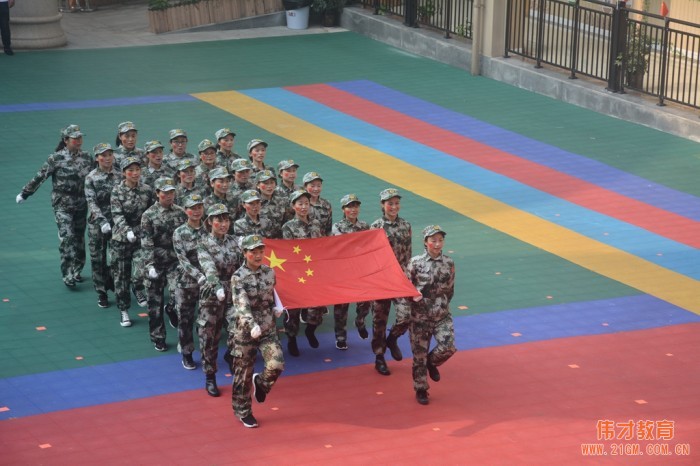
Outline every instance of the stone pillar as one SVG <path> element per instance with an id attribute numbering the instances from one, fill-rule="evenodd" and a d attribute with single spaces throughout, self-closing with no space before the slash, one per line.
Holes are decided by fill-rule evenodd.
<path id="1" fill-rule="evenodd" d="M 67 39 L 60 22 L 62 16 L 58 11 L 58 0 L 16 0 L 15 4 L 10 13 L 10 20 L 12 39 L 12 47 L 18 49 L 39 49 L 59 47 L 66 45 Z"/>
<path id="2" fill-rule="evenodd" d="M 483 22 L 484 30 L 482 52 L 485 57 L 499 57 L 503 56 L 505 47 L 505 36 L 506 18 L 507 0 L 488 0 L 484 2 L 483 15 L 484 13 Z"/>

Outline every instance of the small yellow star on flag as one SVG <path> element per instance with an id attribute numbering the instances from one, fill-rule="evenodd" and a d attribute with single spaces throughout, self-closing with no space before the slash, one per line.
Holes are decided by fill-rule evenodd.
<path id="1" fill-rule="evenodd" d="M 305 284 L 306 283 L 306 279 L 302 277 L 301 277 L 298 279 L 299 283 Z"/>
<path id="2" fill-rule="evenodd" d="M 307 263 L 311 262 L 312 260 L 310 255 L 306 255 L 304 258 L 304 261 Z"/>
<path id="3" fill-rule="evenodd" d="M 301 250 L 300 246 L 296 245 L 298 246 L 294 246 L 293 251 L 295 254 L 299 254 L 301 251 Z"/>
<path id="4" fill-rule="evenodd" d="M 305 272 L 307 276 L 313 276 L 314 272 L 312 269 L 307 269 Z"/>
<path id="5" fill-rule="evenodd" d="M 287 259 L 278 258 L 275 254 L 274 250 L 271 250 L 270 256 L 265 258 L 270 261 L 270 266 L 273 270 L 276 266 L 277 267 L 283 271 L 285 271 L 285 270 L 282 266 L 283 263 L 287 261 Z"/>

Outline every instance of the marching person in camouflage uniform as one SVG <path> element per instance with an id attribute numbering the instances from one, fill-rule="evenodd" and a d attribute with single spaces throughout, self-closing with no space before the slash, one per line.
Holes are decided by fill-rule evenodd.
<path id="1" fill-rule="evenodd" d="M 264 141 L 259 139 L 252 139 L 247 145 L 248 154 L 252 165 L 253 176 L 262 171 L 269 170 L 274 174 L 274 169 L 264 163 L 266 155 L 266 151 L 269 144 Z"/>
<path id="2" fill-rule="evenodd" d="M 185 198 L 183 205 L 188 218 L 187 222 L 177 228 L 173 234 L 173 246 L 179 263 L 177 283 L 175 291 L 175 305 L 178 318 L 178 337 L 179 347 L 182 354 L 182 364 L 185 369 L 192 370 L 196 368 L 192 355 L 194 350 L 193 327 L 196 307 L 199 299 L 199 289 L 206 281 L 206 277 L 201 271 L 198 258 L 197 249 L 201 236 L 208 233 L 202 226 L 202 219 L 204 215 L 203 198 L 198 194 L 190 194 Z"/>
<path id="3" fill-rule="evenodd" d="M 331 235 L 333 223 L 332 218 L 332 207 L 329 201 L 320 197 L 323 180 L 317 172 L 309 172 L 304 175 L 303 180 L 303 187 L 310 195 L 310 213 L 311 217 L 317 219 L 321 225 L 321 231 L 323 236 L 327 236 Z"/>
<path id="4" fill-rule="evenodd" d="M 234 274 L 231 281 L 233 304 L 227 315 L 230 329 L 236 329 L 230 336 L 229 347 L 233 348 L 233 367 L 232 406 L 235 414 L 241 421 L 245 427 L 253 428 L 259 426 L 252 412 L 251 388 L 257 401 L 262 404 L 284 369 L 284 360 L 275 320 L 283 310 L 274 308 L 275 301 L 273 291 L 276 281 L 274 271 L 263 262 L 265 248 L 262 237 L 258 235 L 249 235 L 243 239 L 242 246 L 245 259 L 244 263 Z M 264 372 L 253 374 L 255 361 L 259 349 L 264 362 Z"/>
<path id="5" fill-rule="evenodd" d="M 137 143 L 137 129 L 133 122 L 129 121 L 119 123 L 115 144 L 116 149 L 114 154 L 115 158 L 115 162 L 117 166 L 121 166 L 122 161 L 127 157 L 131 156 L 138 158 L 141 164 L 145 165 L 148 161 L 143 150 L 136 147 Z"/>
<path id="6" fill-rule="evenodd" d="M 429 404 L 428 395 L 429 386 L 427 376 L 437 383 L 440 379 L 438 368 L 456 352 L 453 320 L 450 312 L 449 305 L 454 293 L 455 271 L 454 261 L 442 253 L 446 232 L 438 225 L 430 225 L 423 230 L 425 252 L 410 259 L 406 271 L 407 277 L 422 295 L 413 299 L 401 298 L 399 307 L 406 307 L 410 315 L 410 336 L 413 359 L 412 370 L 417 402 L 424 405 Z M 431 338 L 435 338 L 436 344 L 432 351 L 428 352 Z"/>
<path id="7" fill-rule="evenodd" d="M 221 128 L 215 132 L 215 137 L 217 141 L 216 147 L 217 151 L 216 156 L 216 165 L 226 167 L 232 172 L 231 164 L 234 160 L 242 158 L 232 150 L 235 142 L 235 138 L 236 134 L 228 128 Z"/>
<path id="8" fill-rule="evenodd" d="M 146 156 L 147 163 L 146 167 L 142 169 L 142 182 L 150 186 L 154 186 L 157 179 L 163 177 L 172 177 L 173 171 L 163 163 L 163 146 L 160 141 L 154 140 L 146 142 L 144 149 Z"/>
<path id="9" fill-rule="evenodd" d="M 288 220 L 290 205 L 289 198 L 276 188 L 276 181 L 274 173 L 268 170 L 260 171 L 256 176 L 256 186 L 261 198 L 260 221 L 263 230 L 269 234 L 268 238 L 282 238 L 282 226 Z"/>
<path id="10" fill-rule="evenodd" d="M 393 188 L 387 188 L 380 193 L 380 199 L 383 216 L 372 223 L 370 229 L 384 229 L 387 235 L 390 244 L 398 262 L 405 271 L 412 254 L 412 231 L 410 223 L 399 216 L 401 196 L 398 190 Z M 402 359 L 402 355 L 396 339 L 407 330 L 409 322 L 408 317 L 401 309 L 397 308 L 396 321 L 388 338 L 385 333 L 392 299 L 372 301 L 373 323 L 373 336 L 371 346 L 376 356 L 375 363 L 375 368 L 381 375 L 391 375 L 384 357 L 388 345 L 392 356 L 397 361 Z"/>
<path id="11" fill-rule="evenodd" d="M 295 184 L 295 182 L 299 165 L 292 160 L 283 160 L 278 163 L 278 174 L 280 182 L 278 187 L 284 194 L 288 196 L 293 192 L 303 188 Z"/>
<path id="12" fill-rule="evenodd" d="M 333 236 L 350 233 L 369 230 L 369 225 L 365 222 L 358 219 L 361 203 L 358 197 L 354 194 L 346 194 L 340 201 L 344 215 L 343 219 L 333 225 L 332 232 Z M 347 320 L 349 308 L 349 304 L 336 304 L 334 307 L 334 327 L 336 339 L 336 348 L 342 350 L 347 350 Z M 371 302 L 357 302 L 356 307 L 357 316 L 354 322 L 362 339 L 366 339 L 368 335 L 365 325 L 365 318 L 369 312 Z"/>
<path id="13" fill-rule="evenodd" d="M 176 193 L 176 204 L 184 207 L 184 201 L 189 195 L 196 194 L 203 196 L 200 187 L 195 186 L 195 165 L 190 159 L 185 159 L 179 162 L 177 170 L 174 175 L 174 178 L 177 184 Z"/>
<path id="14" fill-rule="evenodd" d="M 110 199 L 111 210 L 114 226 L 112 230 L 111 251 L 111 259 L 112 275 L 114 279 L 116 300 L 120 313 L 120 326 L 125 327 L 132 326 L 128 311 L 131 305 L 130 292 L 131 288 L 139 301 L 146 304 L 142 279 L 139 272 L 135 280 L 132 269 L 140 254 L 141 216 L 154 202 L 154 191 L 151 187 L 140 182 L 141 167 L 139 159 L 134 157 L 127 157 L 122 162 L 123 181 L 114 186 Z"/>
<path id="15" fill-rule="evenodd" d="M 218 347 L 221 333 L 225 319 L 227 306 L 231 303 L 230 279 L 233 274 L 240 266 L 242 262 L 242 255 L 234 237 L 228 234 L 231 222 L 228 208 L 223 204 L 215 204 L 207 209 L 206 225 L 209 233 L 202 236 L 197 248 L 198 259 L 202 271 L 206 277 L 206 281 L 200 290 L 200 312 L 198 320 L 200 349 L 202 353 L 202 365 L 206 378 L 205 388 L 208 394 L 215 397 L 220 395 L 216 382 Z"/>
<path id="16" fill-rule="evenodd" d="M 264 229 L 259 215 L 261 208 L 261 199 L 257 190 L 249 190 L 241 193 L 241 200 L 246 213 L 234 222 L 234 234 L 240 241 L 244 237 L 250 235 L 259 235 L 265 237 L 271 237 L 267 235 L 274 234 L 274 231 L 268 231 Z M 270 225 L 268 221 L 267 225 Z"/>
<path id="17" fill-rule="evenodd" d="M 182 208 L 174 204 L 175 192 L 175 184 L 172 178 L 162 177 L 155 182 L 157 202 L 146 210 L 142 216 L 141 224 L 142 228 L 141 243 L 144 267 L 147 272 L 149 328 L 151 340 L 154 344 L 155 349 L 162 352 L 167 350 L 163 311 L 168 314 L 171 325 L 177 329 L 177 317 L 175 313 L 174 292 L 176 285 L 178 260 L 173 245 L 173 234 L 177 228 L 187 221 L 187 216 Z M 170 301 L 164 310 L 163 304 L 166 284 L 169 290 Z"/>
<path id="18" fill-rule="evenodd" d="M 169 131 L 169 139 L 171 148 L 171 152 L 165 156 L 165 163 L 172 172 L 176 171 L 178 165 L 181 160 L 188 159 L 196 166 L 198 163 L 197 157 L 186 150 L 188 141 L 187 135 L 185 131 L 181 129 L 173 129 Z"/>
<path id="19" fill-rule="evenodd" d="M 74 287 L 76 282 L 82 281 L 81 273 L 86 259 L 84 238 L 86 226 L 87 206 L 84 189 L 85 178 L 94 167 L 94 161 L 86 152 L 81 151 L 83 134 L 78 125 L 70 125 L 61 130 L 61 139 L 54 153 L 50 155 L 35 176 L 27 183 L 16 197 L 16 203 L 21 204 L 38 190 L 44 181 L 51 177 L 53 186 L 51 197 L 52 204 L 58 229 L 61 270 L 64 284 L 69 287 Z"/>
<path id="20" fill-rule="evenodd" d="M 244 191 L 251 189 L 255 189 L 254 180 L 251 180 L 252 166 L 248 160 L 242 159 L 237 159 L 231 162 L 229 172 L 233 174 L 234 177 L 229 189 L 229 192 L 234 195 L 238 195 Z"/>
<path id="21" fill-rule="evenodd" d="M 216 145 L 208 139 L 203 139 L 198 146 L 198 152 L 200 157 L 200 161 L 195 170 L 195 185 L 200 187 L 203 195 L 207 196 L 211 195 L 212 191 L 210 184 L 209 172 L 219 166 L 226 168 L 226 165 L 218 165 L 216 157 Z"/>
<path id="22" fill-rule="evenodd" d="M 229 233 L 233 234 L 233 221 L 238 217 L 239 209 L 241 209 L 239 197 L 229 192 L 231 177 L 228 171 L 225 167 L 217 167 L 209 172 L 210 185 L 211 189 L 211 195 L 204 197 L 204 201 L 205 211 L 215 204 L 225 204 L 231 217 L 231 228 Z"/>
<path id="23" fill-rule="evenodd" d="M 84 191 L 90 213 L 88 227 L 89 248 L 90 253 L 93 285 L 98 295 L 98 306 L 104 308 L 109 306 L 107 290 L 114 290 L 114 284 L 107 258 L 107 251 L 112 229 L 112 218 L 110 200 L 113 187 L 121 181 L 122 174 L 114 165 L 113 149 L 110 144 L 101 143 L 94 146 L 94 154 L 98 167 L 91 171 L 86 177 Z"/>
<path id="24" fill-rule="evenodd" d="M 322 237 L 320 223 L 315 219 L 311 218 L 309 212 L 310 208 L 309 200 L 311 195 L 307 191 L 299 190 L 291 194 L 290 202 L 295 212 L 295 218 L 285 223 L 282 229 L 283 239 L 298 239 L 317 238 Z M 287 347 L 291 356 L 299 356 L 299 351 L 296 339 L 301 319 L 306 323 L 305 335 L 311 348 L 318 348 L 319 343 L 315 335 L 315 330 L 322 322 L 323 314 L 327 313 L 326 307 L 316 307 L 307 309 L 288 309 L 288 317 L 284 324 L 288 339 Z"/>

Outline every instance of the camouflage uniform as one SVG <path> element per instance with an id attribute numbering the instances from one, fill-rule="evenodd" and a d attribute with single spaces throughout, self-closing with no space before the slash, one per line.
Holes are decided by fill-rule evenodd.
<path id="1" fill-rule="evenodd" d="M 238 183 L 234 180 L 232 180 L 229 190 L 229 193 L 235 196 L 239 196 L 243 192 L 250 189 L 255 189 L 254 183 L 250 180 L 245 183 L 241 184 Z"/>
<path id="2" fill-rule="evenodd" d="M 150 186 L 155 186 L 155 182 L 158 178 L 165 177 L 173 177 L 174 173 L 172 170 L 163 163 L 162 163 L 160 168 L 156 169 L 146 165 L 143 166 L 141 178 L 141 182 Z"/>
<path id="3" fill-rule="evenodd" d="M 333 226 L 332 215 L 332 207 L 329 201 L 323 198 L 319 197 L 317 204 L 310 203 L 309 216 L 318 220 L 321 226 L 321 231 L 323 236 L 327 236 L 331 235 Z"/>
<path id="4" fill-rule="evenodd" d="M 102 233 L 101 227 L 105 224 L 112 226 L 112 216 L 110 199 L 113 187 L 121 181 L 122 173 L 114 166 L 111 172 L 105 172 L 98 168 L 91 171 L 86 177 L 84 190 L 90 213 L 89 217 L 88 232 L 93 285 L 98 294 L 105 293 L 109 289 L 115 289 L 107 258 L 108 245 L 111 233 Z"/>
<path id="5" fill-rule="evenodd" d="M 157 202 L 146 210 L 142 216 L 141 224 L 142 228 L 141 245 L 143 252 L 144 270 L 154 267 L 158 275 L 157 278 L 147 277 L 146 282 L 148 289 L 148 306 L 150 338 L 152 342 L 164 341 L 166 337 L 163 312 L 163 302 L 166 283 L 170 292 L 170 300 L 174 302 L 174 291 L 176 287 L 178 259 L 173 246 L 173 234 L 176 229 L 188 220 L 182 207 L 176 205 L 166 208 Z M 162 179 L 158 181 L 158 186 L 162 185 Z M 172 183 L 171 178 L 165 178 L 168 182 Z"/>
<path id="6" fill-rule="evenodd" d="M 131 271 L 138 268 L 137 264 L 141 262 L 140 256 L 141 216 L 154 202 L 154 191 L 151 186 L 140 183 L 134 188 L 127 187 L 125 180 L 114 186 L 110 200 L 111 209 L 114 223 L 111 244 L 112 255 L 111 259 L 112 275 L 114 279 L 117 304 L 120 311 L 128 311 L 131 305 L 130 292 L 130 283 L 137 290 L 143 290 L 143 281 L 140 270 Z M 133 232 L 137 239 L 134 243 L 128 242 L 127 235 L 129 231 Z"/>
<path id="7" fill-rule="evenodd" d="M 265 199 L 261 197 L 261 208 L 259 216 L 263 231 L 269 233 L 265 237 L 277 239 L 282 238 L 282 229 L 285 222 L 289 217 L 289 198 L 276 189 L 273 193 L 270 199 Z"/>
<path id="8" fill-rule="evenodd" d="M 349 308 L 349 304 L 338 304 L 334 305 L 334 328 L 337 341 L 347 341 L 347 320 Z M 369 226 L 366 222 L 359 220 L 354 224 L 344 218 L 333 225 L 332 232 L 333 236 L 368 230 Z M 370 301 L 356 303 L 356 308 L 357 316 L 355 320 L 355 324 L 357 328 L 365 328 L 365 319 L 370 309 L 371 303 Z"/>
<path id="9" fill-rule="evenodd" d="M 406 307 L 410 314 L 410 330 L 411 346 L 413 354 L 413 365 L 412 369 L 415 391 L 428 390 L 429 386 L 427 380 L 427 362 L 438 368 L 456 352 L 453 320 L 448 306 L 454 294 L 455 271 L 454 260 L 443 254 L 434 259 L 426 252 L 410 259 L 406 272 L 409 279 L 424 297 L 417 302 L 402 297 L 400 307 Z M 428 353 L 431 336 L 436 339 L 436 347 Z"/>
<path id="10" fill-rule="evenodd" d="M 216 165 L 225 167 L 229 169 L 229 171 L 234 172 L 231 168 L 233 161 L 243 158 L 239 154 L 232 152 L 228 154 L 224 153 L 223 151 L 219 149 L 216 155 Z"/>
<path id="11" fill-rule="evenodd" d="M 21 192 L 22 198 L 26 199 L 35 193 L 46 179 L 51 176 L 53 186 L 51 197 L 52 204 L 58 229 L 61 270 L 64 281 L 80 274 L 85 264 L 85 235 L 87 211 L 87 202 L 85 197 L 84 186 L 85 179 L 94 166 L 94 161 L 87 153 L 82 151 L 72 154 L 65 148 L 50 155 L 37 173 L 23 188 Z"/>
<path id="12" fill-rule="evenodd" d="M 232 394 L 232 405 L 235 415 L 239 418 L 243 418 L 251 414 L 251 391 L 255 360 L 259 349 L 264 361 L 264 370 L 258 379 L 259 387 L 268 393 L 284 369 L 284 358 L 276 328 L 275 315 L 273 310 L 274 302 L 273 288 L 275 284 L 275 273 L 269 266 L 261 265 L 255 272 L 244 264 L 235 273 L 232 281 L 233 295 L 233 305 L 228 313 L 229 328 L 236 330 L 230 337 L 229 346 L 233 348 L 234 368 Z M 257 324 L 261 328 L 261 336 L 255 340 L 251 336 L 251 329 Z"/>
<path id="13" fill-rule="evenodd" d="M 190 195 L 194 194 L 198 194 L 204 197 L 200 188 L 195 185 L 191 188 L 187 188 L 181 184 L 177 184 L 175 199 L 175 203 L 180 206 L 183 206 L 185 198 Z"/>
<path id="14" fill-rule="evenodd" d="M 227 192 L 224 198 L 219 197 L 214 194 L 204 197 L 204 209 L 206 211 L 215 204 L 222 204 L 226 206 L 230 214 L 231 221 L 231 225 L 229 230 L 229 234 L 233 234 L 233 228 L 234 220 L 239 216 L 242 209 L 240 201 L 238 197 Z"/>
<path id="15" fill-rule="evenodd" d="M 216 168 L 216 164 L 214 167 L 209 167 L 201 163 L 195 167 L 195 186 L 199 188 L 204 197 L 212 195 L 212 190 L 209 177 L 209 171 L 214 168 Z"/>
<path id="16" fill-rule="evenodd" d="M 123 145 L 119 145 L 118 147 L 114 149 L 114 166 L 120 167 L 123 161 L 128 157 L 133 157 L 139 160 L 142 167 L 146 167 L 148 163 L 148 159 L 144 151 L 137 147 L 132 150 L 126 150 Z"/>
<path id="17" fill-rule="evenodd" d="M 197 251 L 197 247 L 202 236 L 208 234 L 203 227 L 194 228 L 186 222 L 175 230 L 173 234 L 173 246 L 179 263 L 175 296 L 175 305 L 179 320 L 178 331 L 178 339 L 183 356 L 194 352 L 193 327 L 196 306 L 199 298 L 199 280 L 204 276 L 200 269 Z"/>
<path id="18" fill-rule="evenodd" d="M 412 231 L 410 223 L 398 216 L 393 222 L 384 216 L 372 223 L 370 229 L 384 229 L 396 258 L 401 267 L 405 271 L 412 254 Z M 386 329 L 392 299 L 372 301 L 373 323 L 373 333 L 371 345 L 375 355 L 383 355 L 386 350 Z M 406 313 L 397 308 L 396 322 L 391 331 L 401 332 L 397 335 L 403 334 L 408 328 L 409 321 Z"/>
<path id="19" fill-rule="evenodd" d="M 304 321 L 309 325 L 316 326 L 320 325 L 324 314 L 328 312 L 325 306 L 305 309 L 288 309 L 289 316 L 285 323 L 285 330 L 288 336 L 295 337 L 298 333 L 300 322 L 300 315 L 304 317 Z M 320 224 L 318 220 L 309 218 L 309 222 L 306 223 L 296 217 L 283 225 L 282 232 L 284 239 L 297 239 L 318 238 L 322 236 Z"/>
<path id="20" fill-rule="evenodd" d="M 187 159 L 191 160 L 193 166 L 197 166 L 199 163 L 198 157 L 193 154 L 187 152 L 181 157 L 176 155 L 172 152 L 171 152 L 164 156 L 163 164 L 167 166 L 173 174 L 178 169 L 178 165 L 182 160 Z"/>
<path id="21" fill-rule="evenodd" d="M 211 234 L 203 234 L 197 248 L 197 254 L 201 269 L 207 279 L 206 284 L 201 288 L 200 305 L 200 313 L 197 322 L 199 326 L 198 334 L 202 356 L 202 365 L 204 373 L 211 376 L 217 372 L 218 347 L 221 333 L 226 315 L 227 303 L 231 302 L 230 278 L 240 266 L 242 261 L 242 255 L 234 236 L 228 235 L 220 239 Z M 215 293 L 220 287 L 224 289 L 226 296 L 223 302 L 218 300 Z"/>

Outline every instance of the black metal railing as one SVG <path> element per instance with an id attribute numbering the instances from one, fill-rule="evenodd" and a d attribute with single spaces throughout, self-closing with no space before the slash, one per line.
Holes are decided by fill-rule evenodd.
<path id="1" fill-rule="evenodd" d="M 472 39 L 472 22 L 473 0 L 362 0 L 361 4 L 365 7 L 373 8 L 376 14 L 394 15 L 402 17 L 404 24 L 410 27 L 417 27 L 421 25 L 444 31 L 445 37 L 449 38 L 454 35 Z"/>
<path id="2" fill-rule="evenodd" d="M 541 0 L 508 0 L 506 16 L 506 57 L 513 54 L 533 59 L 537 68 L 545 64 L 568 70 L 572 79 L 578 74 L 606 81 L 609 91 L 622 92 L 627 88 L 658 97 L 660 106 L 667 100 L 700 109 L 698 86 L 700 79 L 700 25 L 627 8 L 624 1 L 612 4 L 596 0 L 581 1 Z"/>

